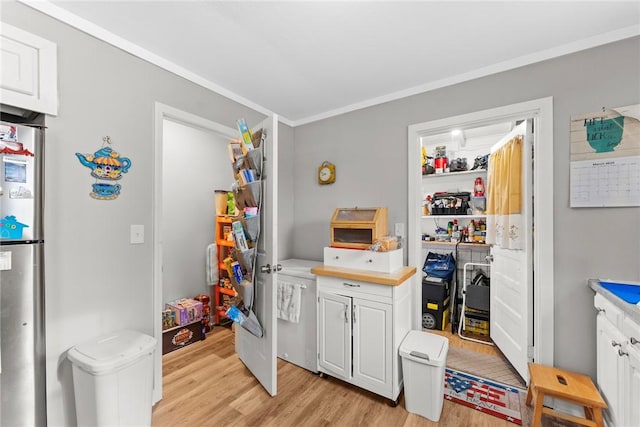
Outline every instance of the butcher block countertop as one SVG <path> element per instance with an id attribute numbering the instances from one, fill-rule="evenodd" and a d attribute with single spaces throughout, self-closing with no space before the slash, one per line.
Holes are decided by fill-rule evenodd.
<path id="1" fill-rule="evenodd" d="M 363 281 L 381 285 L 398 286 L 414 275 L 417 271 L 415 267 L 404 267 L 392 273 L 385 273 L 356 269 L 352 269 L 337 267 L 331 267 L 323 265 L 311 268 L 311 273 L 320 276 L 324 276 Z"/>

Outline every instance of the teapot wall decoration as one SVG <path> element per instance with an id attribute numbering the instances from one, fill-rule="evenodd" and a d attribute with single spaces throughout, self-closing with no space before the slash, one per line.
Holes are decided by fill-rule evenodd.
<path id="1" fill-rule="evenodd" d="M 121 188 L 121 184 L 99 183 L 98 180 L 115 181 L 120 180 L 124 174 L 128 172 L 131 166 L 131 159 L 123 157 L 109 146 L 104 146 L 104 144 L 111 144 L 110 136 L 103 137 L 104 142 L 103 146 L 92 154 L 75 153 L 81 164 L 91 169 L 91 176 L 96 177 L 96 183 L 92 185 L 91 197 L 100 200 L 114 200 L 119 196 Z"/>

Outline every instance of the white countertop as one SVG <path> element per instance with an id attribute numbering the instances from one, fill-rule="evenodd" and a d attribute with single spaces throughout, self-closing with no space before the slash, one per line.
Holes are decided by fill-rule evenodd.
<path id="1" fill-rule="evenodd" d="M 625 301 L 614 294 L 602 286 L 600 284 L 600 279 L 588 279 L 588 284 L 591 289 L 600 294 L 619 308 L 628 316 L 634 320 L 635 322 L 640 323 L 640 307 L 636 304 L 632 304 Z"/>
<path id="2" fill-rule="evenodd" d="M 315 279 L 315 275 L 311 273 L 310 269 L 322 263 L 321 262 L 309 260 L 297 259 L 291 259 L 283 260 L 278 263 L 282 266 L 282 270 L 278 274 L 310 279 Z"/>

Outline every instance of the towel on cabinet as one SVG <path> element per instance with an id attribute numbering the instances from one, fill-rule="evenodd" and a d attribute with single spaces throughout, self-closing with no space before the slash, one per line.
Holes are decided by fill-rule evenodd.
<path id="1" fill-rule="evenodd" d="M 278 281 L 277 292 L 277 308 L 278 318 L 294 323 L 299 323 L 300 314 L 301 296 L 302 290 L 299 284 L 281 281 Z"/>

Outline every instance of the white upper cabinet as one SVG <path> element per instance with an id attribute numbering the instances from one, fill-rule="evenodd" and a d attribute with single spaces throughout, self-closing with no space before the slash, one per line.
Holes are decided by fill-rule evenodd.
<path id="1" fill-rule="evenodd" d="M 0 103 L 18 108 L 57 116 L 58 103 L 57 82 L 57 44 L 0 21 Z"/>

